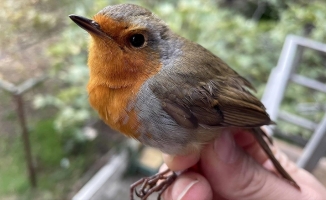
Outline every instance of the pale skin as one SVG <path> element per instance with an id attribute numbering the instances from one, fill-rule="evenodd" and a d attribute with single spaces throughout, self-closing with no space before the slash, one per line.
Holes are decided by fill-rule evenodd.
<path id="1" fill-rule="evenodd" d="M 197 170 L 190 170 L 181 174 L 177 179 L 163 194 L 163 199 L 176 200 L 209 200 L 232 199 L 243 199 L 258 200 L 262 199 L 266 200 L 285 199 L 306 200 L 310 199 L 319 200 L 325 199 L 326 195 L 326 189 L 313 175 L 306 171 L 297 167 L 293 162 L 289 160 L 285 154 L 280 151 L 276 146 L 272 147 L 273 153 L 285 169 L 301 187 L 301 191 L 291 185 L 290 183 L 276 175 L 272 164 L 251 133 L 238 130 L 234 130 L 233 133 L 227 132 L 222 133 L 219 138 L 205 146 L 200 154 L 192 154 L 188 156 L 177 156 L 163 155 L 165 164 L 161 167 L 161 171 L 168 167 L 174 171 L 182 171 L 198 163 L 199 166 Z"/>

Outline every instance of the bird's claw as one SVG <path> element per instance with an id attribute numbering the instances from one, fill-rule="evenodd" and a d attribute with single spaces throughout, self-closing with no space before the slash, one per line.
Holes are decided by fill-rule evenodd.
<path id="1" fill-rule="evenodd" d="M 177 176 L 175 172 L 172 172 L 172 174 L 167 174 L 172 171 L 168 169 L 164 171 L 156 174 L 150 177 L 143 178 L 134 183 L 130 186 L 130 200 L 134 200 L 134 194 L 142 200 L 146 200 L 149 196 L 155 192 L 158 192 L 158 198 L 156 199 L 160 200 L 161 198 L 162 193 L 173 183 Z M 137 186 L 141 185 L 139 189 L 137 191 Z M 161 181 L 160 183 L 158 182 Z"/>

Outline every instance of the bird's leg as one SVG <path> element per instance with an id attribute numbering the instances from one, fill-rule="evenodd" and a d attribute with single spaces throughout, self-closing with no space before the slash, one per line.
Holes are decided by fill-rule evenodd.
<path id="1" fill-rule="evenodd" d="M 167 177 L 167 179 L 162 182 L 166 182 L 164 184 L 160 184 L 161 187 L 162 185 L 162 187 L 158 195 L 158 200 L 162 199 L 161 198 L 162 193 L 174 182 L 177 177 L 177 174 L 174 172 L 173 171 L 171 175 Z"/>
<path id="2" fill-rule="evenodd" d="M 158 192 L 158 200 L 159 200 L 162 194 L 173 182 L 176 178 L 177 176 L 175 172 L 173 172 L 169 169 L 168 169 L 164 171 L 156 174 L 150 177 L 143 178 L 134 183 L 130 186 L 130 200 L 134 200 L 134 194 L 143 200 L 146 200 L 149 196 L 155 192 Z M 141 185 L 139 189 L 140 190 L 137 190 L 137 186 Z M 170 172 L 172 172 L 172 174 L 168 175 L 166 175 Z M 159 183 L 158 183 L 161 179 L 163 181 Z"/>

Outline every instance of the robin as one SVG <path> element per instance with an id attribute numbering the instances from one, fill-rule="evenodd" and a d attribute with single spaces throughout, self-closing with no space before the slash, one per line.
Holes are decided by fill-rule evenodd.
<path id="1" fill-rule="evenodd" d="M 244 128 L 252 132 L 281 175 L 297 188 L 300 188 L 296 183 L 277 161 L 264 138 L 266 134 L 261 130 L 260 126 L 273 124 L 262 103 L 250 93 L 249 89 L 254 90 L 253 86 L 218 57 L 198 44 L 190 41 L 172 32 L 164 22 L 148 10 L 140 6 L 129 4 L 107 6 L 90 19 L 75 15 L 70 15 L 71 19 L 79 26 L 87 31 L 91 37 L 89 48 L 88 64 L 90 71 L 90 77 L 88 85 L 89 101 L 104 122 L 127 136 L 135 139 L 146 145 L 160 149 L 164 153 L 175 155 L 185 155 L 200 151 L 205 144 L 216 138 L 223 129 L 236 128 Z M 153 190 L 162 192 L 173 180 L 172 176 L 166 181 L 167 185 L 158 187 L 150 182 L 167 176 L 161 174 L 145 180 L 145 185 L 151 183 L 146 190 L 143 186 L 136 194 L 145 199 Z M 142 184 L 142 180 L 135 185 Z"/>

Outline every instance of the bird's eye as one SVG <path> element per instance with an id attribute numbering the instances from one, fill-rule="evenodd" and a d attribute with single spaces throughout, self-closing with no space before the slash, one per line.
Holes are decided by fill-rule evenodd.
<path id="1" fill-rule="evenodd" d="M 140 34 L 135 34 L 131 36 L 129 40 L 130 44 L 134 47 L 138 48 L 143 46 L 145 42 L 145 38 L 144 35 Z"/>

